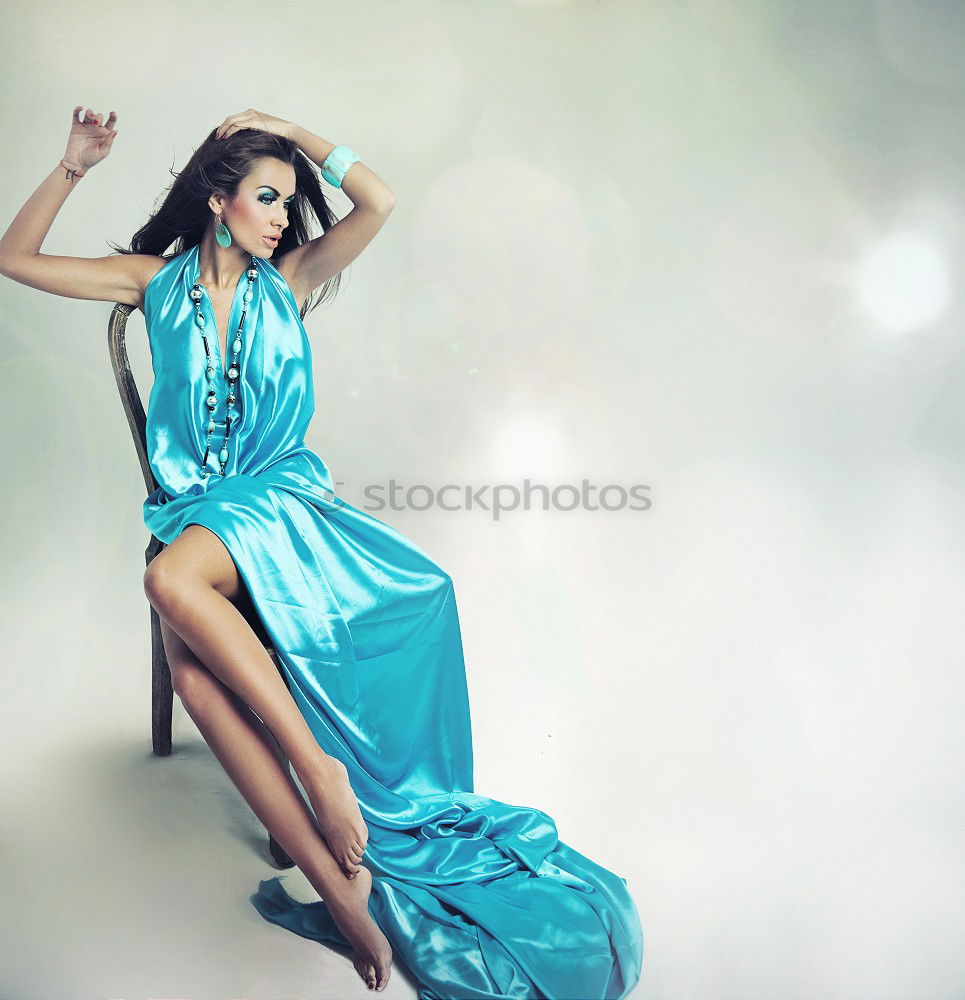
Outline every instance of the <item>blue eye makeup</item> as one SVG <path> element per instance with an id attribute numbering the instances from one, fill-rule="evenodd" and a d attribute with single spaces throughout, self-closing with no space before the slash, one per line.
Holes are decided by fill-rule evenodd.
<path id="1" fill-rule="evenodd" d="M 269 204 L 278 197 L 279 193 L 277 190 L 267 185 L 266 188 L 259 196 L 259 201 L 266 197 L 270 199 L 269 201 L 262 201 L 263 204 Z M 294 200 L 295 196 L 293 194 L 284 204 L 286 209 L 290 208 Z"/>

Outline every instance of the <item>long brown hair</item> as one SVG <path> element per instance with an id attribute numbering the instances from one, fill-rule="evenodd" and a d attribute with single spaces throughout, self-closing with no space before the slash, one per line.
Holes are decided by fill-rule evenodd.
<path id="1" fill-rule="evenodd" d="M 214 128 L 180 172 L 170 171 L 175 178 L 160 206 L 134 235 L 128 249 L 109 243 L 118 253 L 140 253 L 161 256 L 174 244 L 167 260 L 199 244 L 212 217 L 208 202 L 212 193 L 235 197 L 241 180 L 253 169 L 257 159 L 270 156 L 292 165 L 296 176 L 296 192 L 288 212 L 289 222 L 271 259 L 274 266 L 293 248 L 313 238 L 308 225 L 308 207 L 325 232 L 338 221 L 326 199 L 315 166 L 292 140 L 259 129 L 245 128 L 234 132 L 224 139 L 216 139 Z M 300 312 L 302 318 L 339 288 L 340 272 L 323 285 L 316 301 L 310 295 Z"/>

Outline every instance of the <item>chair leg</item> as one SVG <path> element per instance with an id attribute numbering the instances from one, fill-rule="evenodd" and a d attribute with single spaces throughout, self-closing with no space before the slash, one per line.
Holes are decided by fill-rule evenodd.
<path id="1" fill-rule="evenodd" d="M 155 755 L 164 756 L 170 755 L 172 751 L 172 726 L 173 690 L 169 666 L 164 648 L 159 616 L 155 608 L 149 603 L 151 627 L 152 683 L 152 735 L 153 751 Z M 145 552 L 146 565 L 150 565 L 155 557 L 166 546 L 153 534 Z"/>
<path id="2" fill-rule="evenodd" d="M 162 756 L 170 755 L 172 751 L 172 728 L 173 690 L 170 671 L 163 644 L 158 613 L 154 607 L 150 605 L 152 644 L 152 733 L 154 754 Z"/>
<path id="3" fill-rule="evenodd" d="M 294 867 L 295 863 L 271 834 L 269 837 L 269 851 L 278 868 L 289 868 Z"/>

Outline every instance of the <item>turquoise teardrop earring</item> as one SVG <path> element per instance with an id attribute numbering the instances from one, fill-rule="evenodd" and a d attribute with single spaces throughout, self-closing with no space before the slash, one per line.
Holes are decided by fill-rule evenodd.
<path id="1" fill-rule="evenodd" d="M 230 247 L 232 242 L 231 235 L 229 231 L 222 221 L 219 213 L 218 220 L 215 232 L 217 241 L 220 246 L 224 248 Z"/>

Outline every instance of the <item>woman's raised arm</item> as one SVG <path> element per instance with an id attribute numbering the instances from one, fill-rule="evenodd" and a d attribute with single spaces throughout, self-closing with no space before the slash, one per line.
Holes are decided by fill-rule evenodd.
<path id="1" fill-rule="evenodd" d="M 26 285 L 66 297 L 111 301 L 140 306 L 144 288 L 157 268 L 157 257 L 143 254 L 113 254 L 99 259 L 40 254 L 40 248 L 58 212 L 71 192 L 88 170 L 107 156 L 117 132 L 112 129 L 117 117 L 113 111 L 105 125 L 100 125 L 101 115 L 88 110 L 83 121 L 77 116 L 82 106 L 73 109 L 71 129 L 64 157 L 24 204 L 0 240 L 0 274 Z"/>

